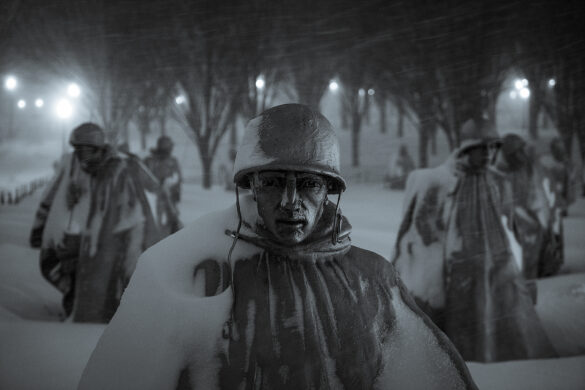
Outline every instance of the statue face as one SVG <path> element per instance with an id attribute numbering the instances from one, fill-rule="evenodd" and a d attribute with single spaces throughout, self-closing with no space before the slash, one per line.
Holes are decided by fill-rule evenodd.
<path id="1" fill-rule="evenodd" d="M 103 157 L 103 149 L 95 146 L 87 145 L 76 145 L 75 148 L 75 155 L 79 161 L 82 169 L 86 172 L 90 174 L 94 174 L 98 169 L 101 164 Z"/>
<path id="2" fill-rule="evenodd" d="M 252 180 L 252 186 L 257 204 L 257 209 L 266 229 L 271 236 L 270 238 L 286 246 L 292 246 L 301 242 L 309 236 L 313 231 L 322 214 L 327 194 L 327 179 L 316 174 L 292 171 L 265 171 L 257 174 Z"/>
<path id="3" fill-rule="evenodd" d="M 468 149 L 463 153 L 462 157 L 466 158 L 468 167 L 473 171 L 480 171 L 487 168 L 488 164 L 495 162 L 496 157 L 498 153 L 499 145 L 492 143 L 486 143 L 474 146 Z"/>

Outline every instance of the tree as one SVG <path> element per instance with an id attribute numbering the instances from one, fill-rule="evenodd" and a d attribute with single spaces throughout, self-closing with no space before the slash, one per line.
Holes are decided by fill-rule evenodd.
<path id="1" fill-rule="evenodd" d="M 307 0 L 292 2 L 286 6 L 287 14 L 281 19 L 285 33 L 285 37 L 281 42 L 287 53 L 285 59 L 288 71 L 291 76 L 290 81 L 296 93 L 296 101 L 318 109 L 322 98 L 336 72 L 336 67 L 343 43 L 340 39 L 340 29 L 338 16 L 343 8 L 343 3 L 328 1 L 318 2 Z"/>
<path id="2" fill-rule="evenodd" d="M 211 1 L 188 3 L 176 0 L 168 8 L 173 10 L 170 16 L 170 29 L 175 45 L 166 53 L 176 64 L 172 69 L 182 95 L 186 97 L 186 102 L 179 108 L 179 117 L 184 128 L 198 148 L 203 174 L 202 186 L 209 189 L 212 184 L 212 163 L 221 139 L 234 121 L 239 105 L 239 100 L 247 80 L 239 72 L 238 28 L 229 16 L 229 5 Z"/>

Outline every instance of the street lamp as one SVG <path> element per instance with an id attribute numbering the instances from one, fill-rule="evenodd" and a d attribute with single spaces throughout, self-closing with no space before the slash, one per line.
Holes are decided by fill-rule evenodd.
<path id="1" fill-rule="evenodd" d="M 35 105 L 37 108 L 41 108 L 44 106 L 44 102 L 43 99 L 39 98 L 38 97 L 35 101 Z"/>
<path id="2" fill-rule="evenodd" d="M 369 96 L 373 96 L 375 94 L 375 90 L 371 88 L 367 90 L 367 92 Z"/>
<path id="3" fill-rule="evenodd" d="M 264 76 L 259 76 L 256 80 L 255 85 L 257 89 L 262 90 L 265 86 L 265 81 L 263 77 Z"/>
<path id="4" fill-rule="evenodd" d="M 67 89 L 67 92 L 70 97 L 76 98 L 80 96 L 81 90 L 79 86 L 75 83 L 70 83 Z"/>
<path id="5" fill-rule="evenodd" d="M 528 99 L 530 96 L 530 91 L 529 89 L 524 87 L 525 88 L 520 89 L 519 93 L 520 97 L 524 99 Z"/>
<path id="6" fill-rule="evenodd" d="M 549 79 L 548 84 L 548 86 L 552 88 L 553 87 L 556 85 L 556 81 L 553 77 L 552 79 Z"/>
<path id="7" fill-rule="evenodd" d="M 17 86 L 18 84 L 17 79 L 13 76 L 7 76 L 5 80 L 5 88 L 10 91 L 14 90 Z"/>
<path id="8" fill-rule="evenodd" d="M 20 109 L 24 109 L 26 106 L 26 101 L 22 99 L 20 99 L 17 103 L 18 108 Z"/>
<path id="9" fill-rule="evenodd" d="M 13 97 L 8 97 L 9 113 L 9 121 L 8 132 L 9 136 L 13 134 L 14 116 L 14 106 Z M 4 85 L 6 90 L 11 91 L 15 90 L 17 88 L 18 84 L 16 77 L 10 75 L 5 78 Z"/>
<path id="10" fill-rule="evenodd" d="M 329 88 L 331 92 L 336 92 L 339 88 L 339 86 L 337 82 L 333 80 L 329 82 Z"/>

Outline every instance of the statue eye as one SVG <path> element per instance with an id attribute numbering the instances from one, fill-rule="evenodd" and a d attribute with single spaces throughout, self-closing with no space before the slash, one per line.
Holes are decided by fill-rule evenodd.
<path id="1" fill-rule="evenodd" d="M 301 181 L 299 188 L 309 189 L 321 189 L 324 185 L 323 181 L 317 178 L 306 178 Z"/>
<path id="2" fill-rule="evenodd" d="M 261 177 L 260 180 L 260 184 L 262 187 L 271 188 L 275 188 L 284 187 L 284 182 L 286 181 L 282 178 L 276 177 Z"/>

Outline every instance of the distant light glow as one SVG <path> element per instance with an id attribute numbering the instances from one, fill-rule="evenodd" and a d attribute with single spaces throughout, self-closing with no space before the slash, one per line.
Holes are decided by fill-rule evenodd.
<path id="1" fill-rule="evenodd" d="M 256 80 L 255 84 L 256 88 L 260 89 L 260 90 L 264 88 L 265 86 L 265 81 L 262 76 L 259 76 Z"/>
<path id="2" fill-rule="evenodd" d="M 515 81 L 514 84 L 516 90 L 521 90 L 524 86 L 522 80 L 519 79 Z"/>
<path id="3" fill-rule="evenodd" d="M 68 95 L 75 98 L 79 97 L 81 92 L 80 88 L 76 83 L 72 83 L 68 85 L 67 91 Z"/>
<path id="4" fill-rule="evenodd" d="M 516 99 L 518 95 L 517 91 L 513 90 L 510 93 L 510 98 L 512 99 Z"/>
<path id="5" fill-rule="evenodd" d="M 64 119 L 70 118 L 73 112 L 73 107 L 70 102 L 66 99 L 62 99 L 60 100 L 59 100 L 56 106 L 56 113 L 59 118 Z"/>
<path id="6" fill-rule="evenodd" d="M 528 99 L 530 95 L 530 90 L 527 88 L 522 88 L 519 92 L 521 98 L 526 99 Z"/>
<path id="7" fill-rule="evenodd" d="M 330 91 L 334 92 L 338 90 L 339 86 L 337 82 L 336 81 L 332 81 L 329 83 L 329 87 Z"/>
<path id="8" fill-rule="evenodd" d="M 373 89 L 368 89 L 367 93 L 369 94 L 367 95 L 373 96 L 375 94 L 375 90 Z"/>
<path id="9" fill-rule="evenodd" d="M 17 79 L 13 76 L 8 76 L 5 80 L 5 88 L 8 90 L 13 90 L 16 88 L 18 84 Z"/>
<path id="10" fill-rule="evenodd" d="M 550 79 L 548 82 L 548 86 L 550 87 L 554 87 L 556 84 L 556 80 L 554 79 Z"/>
<path id="11" fill-rule="evenodd" d="M 521 80 L 522 84 L 523 87 L 527 87 L 528 85 L 528 81 L 527 79 L 523 79 Z"/>
<path id="12" fill-rule="evenodd" d="M 360 88 L 358 92 L 361 97 L 365 96 L 365 92 L 366 93 L 364 89 L 362 88 Z"/>
<path id="13" fill-rule="evenodd" d="M 17 103 L 18 108 L 23 109 L 26 107 L 26 101 L 22 99 L 20 99 Z"/>
<path id="14" fill-rule="evenodd" d="M 38 108 L 40 108 L 44 106 L 44 100 L 39 98 L 35 100 L 35 106 Z"/>
<path id="15" fill-rule="evenodd" d="M 184 96 L 180 95 L 181 96 L 177 96 L 175 99 L 176 104 L 180 105 L 184 103 L 185 103 L 186 100 Z"/>

